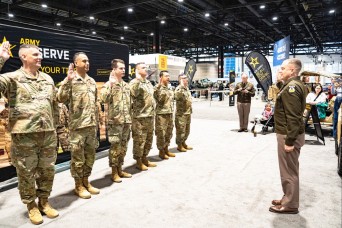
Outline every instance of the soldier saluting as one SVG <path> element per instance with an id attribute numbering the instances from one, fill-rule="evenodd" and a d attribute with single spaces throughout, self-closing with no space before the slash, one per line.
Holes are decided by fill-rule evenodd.
<path id="1" fill-rule="evenodd" d="M 18 179 L 18 188 L 22 202 L 27 205 L 28 213 L 30 221 L 34 224 L 41 224 L 43 220 L 41 213 L 46 214 L 48 218 L 54 218 L 59 215 L 58 211 L 51 207 L 48 201 L 52 188 L 55 173 L 54 166 L 56 159 L 56 149 L 57 141 L 54 122 L 55 92 L 54 82 L 50 76 L 42 72 L 38 71 L 41 66 L 42 55 L 37 46 L 28 44 L 22 44 L 19 49 L 19 56 L 23 66 L 18 70 L 0 75 L 0 93 L 4 93 L 8 100 L 9 104 L 9 130 L 11 131 L 12 145 L 12 163 L 16 168 Z M 10 46 L 9 42 L 4 42 L 0 47 L 0 70 L 9 58 L 9 50 Z M 38 206 L 35 201 L 37 197 L 39 197 Z"/>

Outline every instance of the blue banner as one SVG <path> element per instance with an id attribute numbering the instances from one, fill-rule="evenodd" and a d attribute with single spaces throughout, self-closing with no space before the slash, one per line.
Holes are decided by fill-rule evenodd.
<path id="1" fill-rule="evenodd" d="M 273 62 L 273 66 L 277 66 L 282 64 L 283 61 L 289 58 L 290 44 L 290 36 L 285 37 L 285 38 L 278 41 L 274 44 L 274 49 Z"/>

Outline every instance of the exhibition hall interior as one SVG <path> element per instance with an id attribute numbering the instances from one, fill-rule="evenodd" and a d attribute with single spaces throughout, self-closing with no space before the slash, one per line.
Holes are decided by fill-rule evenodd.
<path id="1" fill-rule="evenodd" d="M 342 219 L 342 62 L 342 0 L 127 0 L 0 0 L 0 209 L 0 227 L 28 227 L 34 224 L 49 227 L 65 226 L 140 227 L 342 227 Z M 44 143 L 48 132 L 55 134 L 56 147 L 51 154 L 25 138 L 26 135 L 43 133 L 36 142 Z M 38 61 L 34 67 L 26 58 L 26 50 L 36 49 Z M 89 134 L 93 130 L 94 143 L 80 133 Z M 37 165 L 29 151 L 37 151 Z M 39 161 L 42 155 L 56 159 Z M 50 107 L 48 114 L 40 112 L 46 107 Z M 86 151 L 92 147 L 92 160 Z M 42 98 L 50 91 L 53 98 Z M 50 119 L 53 127 L 46 130 Z M 45 170 L 48 163 L 53 172 Z M 43 79 L 47 84 L 37 86 Z M 32 130 L 37 122 L 38 130 Z M 79 172 L 81 162 L 84 170 Z M 83 149 L 82 156 L 76 155 Z"/>

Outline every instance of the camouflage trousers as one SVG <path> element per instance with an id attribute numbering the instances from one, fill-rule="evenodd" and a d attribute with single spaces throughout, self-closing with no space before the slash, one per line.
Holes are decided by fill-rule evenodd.
<path id="1" fill-rule="evenodd" d="M 64 127 L 58 127 L 56 131 L 57 131 L 57 140 L 58 138 L 57 146 L 57 150 L 58 150 L 59 143 L 60 144 L 63 151 L 63 152 L 70 151 L 70 136 L 68 130 Z"/>
<path id="2" fill-rule="evenodd" d="M 169 146 L 172 137 L 173 125 L 173 115 L 171 114 L 163 114 L 159 115 L 156 115 L 155 120 L 155 131 L 157 142 L 157 148 L 160 150 L 164 150 L 164 148 Z"/>
<path id="3" fill-rule="evenodd" d="M 115 167 L 122 166 L 124 162 L 124 158 L 126 154 L 128 144 L 130 137 L 131 125 L 130 123 L 126 123 L 124 124 L 112 125 L 108 125 L 108 139 L 111 145 L 109 151 L 109 166 L 111 167 Z"/>
<path id="4" fill-rule="evenodd" d="M 56 150 L 57 139 L 55 131 L 50 131 L 48 132 L 12 134 L 12 156 L 13 164 L 16 168 L 18 180 L 18 187 L 21 199 L 24 204 L 30 203 L 38 197 L 49 197 L 51 192 L 55 173 L 54 167 L 57 155 Z"/>
<path id="5" fill-rule="evenodd" d="M 175 119 L 176 135 L 176 144 L 179 145 L 186 142 L 187 139 L 190 133 L 190 131 L 191 115 L 189 114 L 187 115 L 176 115 Z"/>
<path id="6" fill-rule="evenodd" d="M 153 137 L 154 121 L 153 117 L 145 117 L 143 118 L 133 118 L 132 125 L 133 150 L 133 157 L 134 159 L 138 159 L 148 155 L 150 150 L 152 146 Z"/>
<path id="7" fill-rule="evenodd" d="M 72 177 L 76 178 L 89 177 L 91 173 L 93 165 L 95 161 L 95 153 L 98 146 L 98 143 L 96 135 L 96 127 L 86 127 L 81 129 L 71 130 L 70 133 L 71 157 L 70 169 Z"/>

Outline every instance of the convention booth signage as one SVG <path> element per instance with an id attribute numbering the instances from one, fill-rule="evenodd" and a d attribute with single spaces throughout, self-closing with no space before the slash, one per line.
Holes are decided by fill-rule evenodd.
<path id="1" fill-rule="evenodd" d="M 260 53 L 253 51 L 248 54 L 246 58 L 245 63 L 248 67 L 254 76 L 260 86 L 265 94 L 265 97 L 268 97 L 268 90 L 269 88 L 272 84 L 272 75 L 270 66 L 268 60 Z"/>
<path id="2" fill-rule="evenodd" d="M 111 60 L 118 58 L 124 60 L 126 64 L 126 77 L 128 77 L 129 61 L 129 51 L 128 46 L 106 42 L 102 40 L 98 40 L 87 37 L 83 37 L 68 33 L 63 33 L 63 31 L 49 30 L 45 28 L 36 27 L 32 28 L 27 28 L 0 24 L 0 43 L 10 41 L 10 58 L 6 63 L 0 73 L 14 71 L 20 68 L 22 64 L 18 56 L 18 51 L 21 44 L 33 44 L 38 46 L 42 54 L 43 59 L 40 70 L 50 75 L 56 84 L 61 81 L 66 77 L 69 64 L 73 62 L 73 55 L 77 52 L 85 52 L 89 58 L 90 66 L 89 76 L 93 77 L 97 83 L 98 87 L 108 80 L 109 75 L 111 71 Z M 0 182 L 16 176 L 14 167 L 9 164 L 0 164 Z M 109 147 L 105 129 L 100 129 L 99 134 L 100 144 L 98 151 L 105 149 Z M 63 162 L 70 159 L 70 152 L 58 150 L 57 163 Z M 103 105 L 101 110 L 104 111 Z"/>
<path id="3" fill-rule="evenodd" d="M 190 59 L 187 63 L 185 67 L 184 72 L 187 76 L 189 80 L 189 85 L 192 85 L 193 78 L 197 70 L 196 66 L 196 62 L 192 59 Z"/>
<path id="4" fill-rule="evenodd" d="M 289 58 L 290 46 L 290 36 L 288 36 L 284 38 L 276 42 L 275 41 L 274 47 L 273 62 L 273 66 L 277 66 L 282 64 L 283 61 Z"/>

